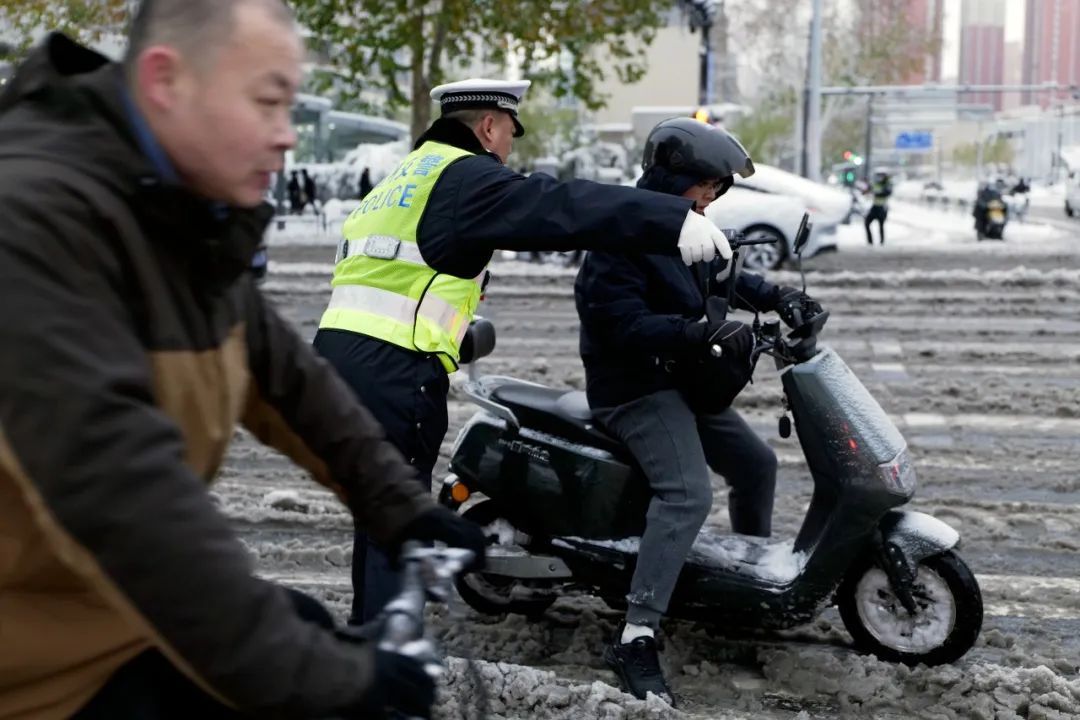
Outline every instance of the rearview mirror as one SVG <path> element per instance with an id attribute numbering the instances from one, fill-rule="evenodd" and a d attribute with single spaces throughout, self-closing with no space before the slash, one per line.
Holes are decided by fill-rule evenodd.
<path id="1" fill-rule="evenodd" d="M 464 364 L 470 364 L 489 355 L 494 351 L 496 343 L 495 327 L 488 319 L 478 318 L 471 322 L 461 342 L 459 363 Z"/>
<path id="2" fill-rule="evenodd" d="M 795 255 L 800 255 L 807 243 L 811 232 L 813 228 L 813 224 L 809 222 L 809 213 L 804 213 L 797 231 L 793 248 Z"/>

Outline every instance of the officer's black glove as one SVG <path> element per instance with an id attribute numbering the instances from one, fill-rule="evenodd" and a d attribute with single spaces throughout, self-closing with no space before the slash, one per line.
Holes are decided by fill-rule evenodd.
<path id="1" fill-rule="evenodd" d="M 402 531 L 397 544 L 398 548 L 408 540 L 431 541 L 440 541 L 451 547 L 471 550 L 474 554 L 473 560 L 465 570 L 470 571 L 483 569 L 485 558 L 486 538 L 479 526 L 456 513 L 440 505 L 425 512 L 413 519 Z"/>
<path id="2" fill-rule="evenodd" d="M 785 324 L 792 328 L 799 326 L 824 311 L 819 303 L 805 293 L 795 288 L 787 287 L 780 287 L 777 291 L 777 301 L 775 309 Z"/>

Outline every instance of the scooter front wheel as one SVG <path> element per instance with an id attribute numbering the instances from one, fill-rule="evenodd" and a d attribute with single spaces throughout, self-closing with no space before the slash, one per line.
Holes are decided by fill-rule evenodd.
<path id="1" fill-rule="evenodd" d="M 456 587 L 463 600 L 471 607 L 481 613 L 491 615 L 514 613 L 532 617 L 540 615 L 552 605 L 556 598 L 553 589 L 538 588 L 518 579 L 487 573 L 481 571 L 457 576 Z M 465 509 L 463 516 L 481 527 L 488 539 L 489 545 L 499 544 L 501 536 L 510 525 L 501 517 L 497 504 L 489 499 Z"/>
<path id="2" fill-rule="evenodd" d="M 873 562 L 867 561 L 856 565 L 845 577 L 838 590 L 838 603 L 841 616 L 858 649 L 875 655 L 883 660 L 908 664 L 938 665 L 956 661 L 973 646 L 981 630 L 983 609 L 980 589 L 972 572 L 954 552 L 950 551 L 920 561 L 910 590 L 917 609 L 914 614 L 909 613 L 895 593 L 887 574 Z"/>

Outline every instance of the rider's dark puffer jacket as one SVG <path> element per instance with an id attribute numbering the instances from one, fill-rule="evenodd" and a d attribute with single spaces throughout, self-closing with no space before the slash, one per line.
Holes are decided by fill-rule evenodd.
<path id="1" fill-rule="evenodd" d="M 704 317 L 706 294 L 726 294 L 726 283 L 708 282 L 722 267 L 719 261 L 687 267 L 679 256 L 629 255 L 590 251 L 586 257 L 575 281 L 575 299 L 581 323 L 580 350 L 586 371 L 588 400 L 591 407 L 615 407 L 656 392 L 675 388 L 675 375 L 664 369 L 663 359 L 677 358 L 702 349 L 689 347 L 684 337 L 685 326 Z M 779 288 L 758 275 L 743 272 L 737 277 L 735 307 L 765 312 L 775 309 Z M 692 184 L 680 183 L 669 175 L 652 171 L 639 181 L 639 187 L 679 194 Z"/>

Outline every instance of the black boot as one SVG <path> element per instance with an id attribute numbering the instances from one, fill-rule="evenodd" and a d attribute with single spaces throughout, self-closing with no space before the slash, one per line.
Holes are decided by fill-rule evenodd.
<path id="1" fill-rule="evenodd" d="M 622 629 L 620 627 L 613 642 L 605 647 L 603 656 L 606 663 L 619 677 L 625 688 L 638 699 L 644 700 L 647 693 L 651 692 L 675 708 L 674 697 L 665 680 L 660 666 L 656 642 L 653 637 L 640 637 L 626 644 L 620 642 Z"/>

